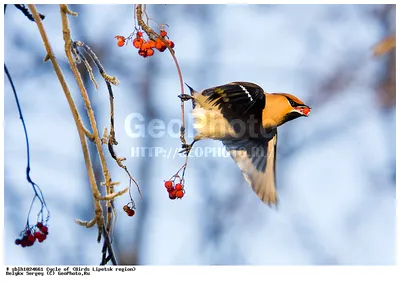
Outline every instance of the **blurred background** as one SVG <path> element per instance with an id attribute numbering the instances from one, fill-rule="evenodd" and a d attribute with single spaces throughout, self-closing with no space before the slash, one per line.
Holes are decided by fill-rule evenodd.
<path id="1" fill-rule="evenodd" d="M 79 13 L 78 17 L 70 19 L 72 38 L 86 43 L 96 52 L 107 73 L 118 78 L 121 84 L 114 88 L 116 137 L 119 143 L 116 149 L 118 156 L 127 158 L 126 165 L 141 187 L 145 199 L 140 202 L 136 189 L 132 189 L 137 205 L 136 216 L 128 217 L 121 209 L 130 199 L 126 194 L 114 201 L 118 212 L 113 244 L 119 264 L 174 265 L 376 265 L 395 264 L 395 214 L 395 49 L 380 56 L 373 56 L 372 47 L 386 37 L 395 33 L 395 5 L 147 5 L 147 13 L 157 24 L 165 23 L 183 73 L 184 81 L 197 90 L 233 81 L 249 81 L 259 84 L 268 92 L 290 92 L 313 107 L 310 117 L 289 122 L 278 130 L 277 181 L 280 199 L 279 210 L 272 209 L 262 203 L 247 185 L 239 169 L 228 155 L 205 156 L 200 153 L 190 159 L 186 175 L 186 196 L 181 200 L 170 201 L 163 182 L 174 174 L 184 162 L 184 156 L 167 156 L 131 155 L 132 148 L 153 147 L 177 150 L 182 146 L 177 133 L 153 139 L 147 132 L 143 137 L 131 138 L 126 129 L 127 118 L 131 113 L 143 115 L 144 121 L 133 120 L 127 127 L 145 126 L 154 118 L 165 122 L 180 119 L 179 82 L 174 63 L 168 51 L 143 59 L 131 45 L 118 48 L 114 35 L 128 36 L 134 29 L 133 5 L 69 5 L 71 10 Z M 25 249 L 13 243 L 24 226 L 33 193 L 25 178 L 26 148 L 22 127 L 10 85 L 5 76 L 4 103 L 5 126 L 4 257 L 7 265 L 100 264 L 102 244 L 96 243 L 97 229 L 78 226 L 73 219 L 90 220 L 94 214 L 92 197 L 76 127 L 63 92 L 50 63 L 43 63 L 45 52 L 36 24 L 27 20 L 13 5 L 8 5 L 5 16 L 5 62 L 16 86 L 29 135 L 31 151 L 31 177 L 42 189 L 51 212 L 48 240 Z M 44 24 L 51 43 L 85 123 L 89 125 L 82 100 L 65 57 L 58 5 L 37 5 L 38 11 L 46 16 Z M 95 70 L 99 91 L 94 88 L 87 74 L 83 73 L 100 132 L 109 125 L 109 99 L 105 83 Z M 130 182 L 124 171 L 107 154 L 107 160 L 113 180 L 122 182 L 118 190 L 125 188 Z M 200 141 L 194 148 L 224 151 L 220 141 Z M 94 146 L 90 146 L 98 183 L 103 182 L 100 164 Z M 192 118 L 189 103 L 186 110 L 188 141 L 193 137 Z"/>

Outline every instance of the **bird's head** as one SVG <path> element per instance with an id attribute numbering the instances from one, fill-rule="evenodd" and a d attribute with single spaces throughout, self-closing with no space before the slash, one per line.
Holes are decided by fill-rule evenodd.
<path id="1" fill-rule="evenodd" d="M 307 105 L 298 98 L 293 95 L 286 93 L 275 93 L 271 94 L 266 94 L 266 103 L 265 108 L 263 112 L 263 123 L 264 127 L 276 127 L 281 125 L 291 120 L 295 119 L 299 117 L 304 116 L 308 117 L 310 113 L 311 107 Z"/>

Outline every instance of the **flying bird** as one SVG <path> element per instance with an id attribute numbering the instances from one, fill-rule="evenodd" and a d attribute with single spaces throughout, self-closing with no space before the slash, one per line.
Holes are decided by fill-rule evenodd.
<path id="1" fill-rule="evenodd" d="M 178 96 L 184 100 L 192 100 L 193 106 L 194 128 L 198 131 L 191 145 L 184 145 L 184 151 L 189 152 L 194 143 L 202 139 L 212 139 L 221 141 L 242 172 L 245 179 L 260 199 L 265 203 L 269 205 L 277 204 L 278 200 L 275 176 L 277 141 L 277 128 L 287 122 L 302 116 L 309 116 L 311 108 L 302 102 L 299 98 L 287 93 L 266 93 L 259 85 L 249 82 L 233 82 L 226 84 L 206 89 L 198 92 L 188 85 L 191 95 L 183 94 Z"/>

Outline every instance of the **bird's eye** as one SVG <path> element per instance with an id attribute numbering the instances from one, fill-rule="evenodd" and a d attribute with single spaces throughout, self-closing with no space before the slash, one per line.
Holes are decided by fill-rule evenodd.
<path id="1" fill-rule="evenodd" d="M 297 102 L 296 104 L 293 100 L 289 99 L 288 99 L 291 106 L 293 107 L 297 106 Z"/>

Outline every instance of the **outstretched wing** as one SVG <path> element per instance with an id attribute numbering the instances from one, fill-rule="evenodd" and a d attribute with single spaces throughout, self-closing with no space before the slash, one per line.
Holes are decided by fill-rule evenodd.
<path id="1" fill-rule="evenodd" d="M 275 175 L 276 159 L 277 131 L 274 129 L 273 135 L 270 140 L 265 138 L 257 139 L 227 140 L 222 141 L 223 143 L 236 163 L 243 173 L 244 177 L 258 197 L 265 203 L 269 205 L 277 204 L 278 200 L 277 196 Z"/>
<path id="2" fill-rule="evenodd" d="M 255 118 L 261 120 L 261 115 L 265 105 L 265 99 L 264 90 L 259 86 L 253 83 L 245 82 L 234 82 L 223 85 L 203 90 L 201 94 L 206 97 L 206 102 L 219 108 L 226 119 L 229 121 L 236 118 L 241 118 L 245 120 L 252 115 Z"/>

